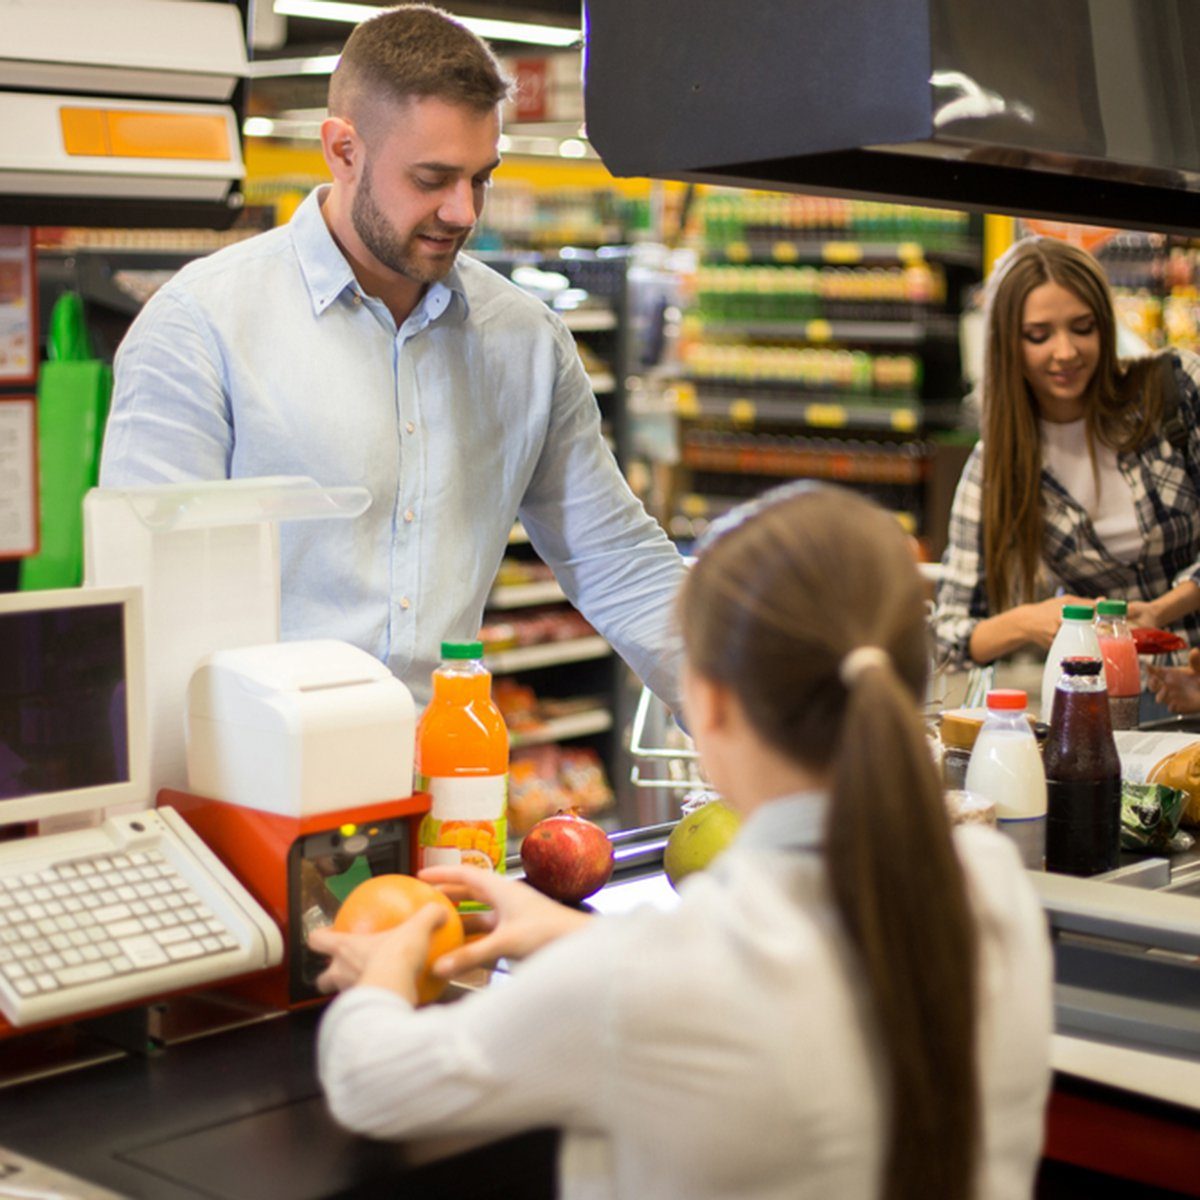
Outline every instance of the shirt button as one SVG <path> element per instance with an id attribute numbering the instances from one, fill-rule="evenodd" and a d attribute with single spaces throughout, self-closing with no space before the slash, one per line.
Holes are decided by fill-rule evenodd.
<path id="1" fill-rule="evenodd" d="M 408 421 L 405 426 L 406 433 L 412 434 L 415 430 L 415 425 L 413 421 Z"/>
<path id="2" fill-rule="evenodd" d="M 411 508 L 404 511 L 404 519 L 406 523 L 411 523 L 415 518 L 414 512 Z"/>
<path id="3" fill-rule="evenodd" d="M 409 598 L 405 596 L 401 598 L 400 603 L 401 609 L 407 611 L 411 606 Z"/>
<path id="4" fill-rule="evenodd" d="M 361 305 L 362 301 L 362 297 L 358 292 L 353 292 L 351 296 L 351 302 L 356 306 Z"/>

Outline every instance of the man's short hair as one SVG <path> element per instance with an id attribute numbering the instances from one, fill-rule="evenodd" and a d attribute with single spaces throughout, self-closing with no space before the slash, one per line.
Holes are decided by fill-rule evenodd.
<path id="1" fill-rule="evenodd" d="M 508 94 L 510 85 L 493 53 L 483 41 L 443 10 L 427 4 L 407 4 L 388 10 L 359 24 L 348 38 L 329 85 L 329 114 L 358 122 L 364 118 L 364 108 L 380 100 L 399 103 L 418 98 L 435 98 L 485 112 L 495 108 Z"/>

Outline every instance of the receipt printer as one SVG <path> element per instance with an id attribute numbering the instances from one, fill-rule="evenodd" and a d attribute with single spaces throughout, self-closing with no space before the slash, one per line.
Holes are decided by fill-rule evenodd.
<path id="1" fill-rule="evenodd" d="M 352 645 L 334 640 L 309 640 L 220 650 L 206 657 L 192 674 L 187 693 L 187 774 L 191 792 L 251 809 L 299 818 L 409 797 L 412 793 L 416 709 L 410 691 L 378 660 Z"/>

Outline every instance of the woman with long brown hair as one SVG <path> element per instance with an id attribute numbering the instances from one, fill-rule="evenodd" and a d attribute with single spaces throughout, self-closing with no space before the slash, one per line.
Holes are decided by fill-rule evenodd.
<path id="1" fill-rule="evenodd" d="M 1183 350 L 1121 362 L 1117 357 L 1114 306 L 1102 267 L 1089 253 L 1053 238 L 1035 237 L 1019 241 L 997 264 L 988 285 L 981 438 L 964 468 L 951 510 L 945 572 L 937 593 L 936 633 L 943 652 L 955 663 L 985 663 L 1028 645 L 1047 649 L 1059 628 L 1063 604 L 1099 597 L 1128 600 L 1130 624 L 1155 627 L 1178 625 L 1190 642 L 1200 639 L 1200 358 Z"/>
<path id="2" fill-rule="evenodd" d="M 530 958 L 510 979 L 452 1004 L 413 1010 L 414 978 L 439 918 L 432 905 L 393 933 L 364 938 L 319 931 L 310 944 L 333 957 L 322 986 L 343 989 L 321 1025 L 320 1070 L 333 1115 L 355 1130 L 379 1136 L 562 1126 L 560 1194 L 686 1200 L 880 1200 L 1028 1200 L 1040 1147 L 1050 1039 L 1050 967 L 1043 917 L 1010 843 L 980 826 L 951 832 L 919 715 L 926 670 L 922 587 L 900 527 L 882 508 L 836 488 L 775 494 L 721 524 L 684 584 L 678 608 L 688 664 L 684 684 L 687 719 L 711 782 L 745 819 L 735 842 L 708 870 L 684 880 L 677 908 L 598 917 L 563 908 L 512 880 L 466 868 L 431 868 L 424 878 L 493 907 L 487 936 L 438 961 L 441 975 L 504 957 Z"/>

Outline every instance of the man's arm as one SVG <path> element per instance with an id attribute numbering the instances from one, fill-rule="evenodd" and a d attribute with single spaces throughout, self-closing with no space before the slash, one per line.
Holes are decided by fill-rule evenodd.
<path id="1" fill-rule="evenodd" d="M 633 494 L 601 436 L 599 410 L 569 331 L 555 318 L 556 351 L 559 362 L 552 414 L 541 456 L 520 508 L 520 516 L 537 552 L 552 568 L 565 593 L 650 688 L 678 714 L 682 646 L 674 627 L 674 600 L 686 568 L 674 545 Z"/>
<path id="2" fill-rule="evenodd" d="M 203 317 L 178 290 L 161 291 L 143 308 L 118 349 L 115 362 L 114 393 L 103 446 L 100 476 L 101 487 L 228 478 L 233 442 L 233 431 L 220 350 Z"/>

